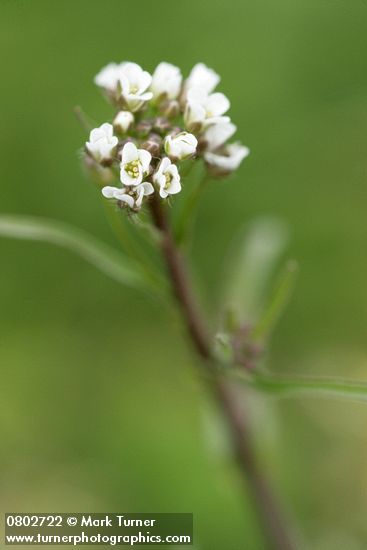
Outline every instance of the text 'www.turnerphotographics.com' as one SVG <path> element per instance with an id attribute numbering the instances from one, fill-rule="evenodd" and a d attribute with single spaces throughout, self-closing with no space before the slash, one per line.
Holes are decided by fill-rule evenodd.
<path id="1" fill-rule="evenodd" d="M 129 546 L 165 544 L 170 545 L 193 545 L 193 515 L 189 513 L 96 513 L 92 514 L 86 513 L 6 513 L 5 518 L 5 545 L 106 545 L 112 546 L 123 545 Z"/>

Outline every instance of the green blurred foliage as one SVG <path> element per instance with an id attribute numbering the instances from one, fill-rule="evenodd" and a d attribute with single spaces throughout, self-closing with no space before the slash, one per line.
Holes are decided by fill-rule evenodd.
<path id="1" fill-rule="evenodd" d="M 161 59 L 180 65 L 185 73 L 198 61 L 203 61 L 223 75 L 220 89 L 231 98 L 231 115 L 238 126 L 238 136 L 253 151 L 232 181 L 211 184 L 201 204 L 193 255 L 207 304 L 215 304 L 225 271 L 223 262 L 235 230 L 258 215 L 282 218 L 291 229 L 290 255 L 298 260 L 300 268 L 295 295 L 274 337 L 267 364 L 274 373 L 342 375 L 367 380 L 366 205 L 367 191 L 367 3 L 363 0 L 214 0 L 170 2 L 107 0 L 0 0 L 0 50 L 2 72 L 0 93 L 1 213 L 22 213 L 52 217 L 77 225 L 116 247 L 97 190 L 84 179 L 77 154 L 86 137 L 71 111 L 78 104 L 100 124 L 109 116 L 109 108 L 92 82 L 94 74 L 110 60 L 135 60 L 151 72 Z M 196 378 L 191 354 L 179 329 L 153 301 L 120 286 L 69 253 L 49 245 L 0 240 L 0 355 L 1 371 L 0 426 L 2 440 L 0 484 L 2 511 L 194 511 L 198 549 L 263 549 L 263 544 L 249 501 L 243 502 L 242 489 L 227 456 L 213 451 L 213 442 L 221 433 L 207 427 L 207 401 Z M 267 474 L 279 492 L 306 548 L 352 550 L 366 547 L 367 442 L 365 436 L 367 409 L 361 405 L 307 399 L 256 405 L 254 423 Z M 270 445 L 263 442 L 270 422 L 274 429 Z M 215 307 L 207 307 L 215 320 Z"/>

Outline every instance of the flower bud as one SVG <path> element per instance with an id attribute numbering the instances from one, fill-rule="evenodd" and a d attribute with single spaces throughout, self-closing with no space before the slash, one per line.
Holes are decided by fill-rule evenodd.
<path id="1" fill-rule="evenodd" d="M 154 129 L 160 133 L 165 132 L 171 128 L 170 122 L 164 117 L 158 117 L 154 122 Z"/>
<path id="2" fill-rule="evenodd" d="M 174 118 L 178 116 L 180 112 L 180 106 L 178 101 L 176 100 L 165 100 L 160 106 L 160 111 L 165 117 L 170 118 Z"/>
<path id="3" fill-rule="evenodd" d="M 179 68 L 171 64 L 163 62 L 158 65 L 153 74 L 151 86 L 151 90 L 155 99 L 160 99 L 166 97 L 169 99 L 176 99 L 180 93 L 182 80 L 181 72 Z"/>
<path id="4" fill-rule="evenodd" d="M 151 133 L 148 137 L 148 138 L 141 146 L 141 147 L 149 152 L 152 156 L 153 157 L 159 157 L 161 152 L 162 138 L 157 134 Z"/>
<path id="5" fill-rule="evenodd" d="M 198 142 L 195 136 L 187 132 L 182 132 L 174 136 L 169 135 L 165 139 L 164 146 L 166 154 L 173 159 L 182 160 L 192 155 L 196 152 Z"/>
<path id="6" fill-rule="evenodd" d="M 116 150 L 116 147 L 118 143 L 118 138 L 113 135 L 113 129 L 112 125 L 108 123 L 104 123 L 98 128 L 93 129 L 90 133 L 89 141 L 86 144 L 86 148 L 89 154 L 99 163 L 107 165 L 111 163 Z"/>
<path id="7" fill-rule="evenodd" d="M 140 137 L 145 137 L 151 132 L 153 125 L 152 121 L 148 120 L 143 120 L 139 122 L 138 122 L 135 128 L 135 129 L 137 133 Z"/>
<path id="8" fill-rule="evenodd" d="M 197 103 L 192 103 L 188 102 L 185 108 L 184 117 L 185 127 L 191 132 L 199 132 L 201 131 L 206 114 L 204 107 Z"/>
<path id="9" fill-rule="evenodd" d="M 116 116 L 114 120 L 113 121 L 113 126 L 115 130 L 116 131 L 121 134 L 125 134 L 134 121 L 134 115 L 129 111 L 120 111 Z"/>

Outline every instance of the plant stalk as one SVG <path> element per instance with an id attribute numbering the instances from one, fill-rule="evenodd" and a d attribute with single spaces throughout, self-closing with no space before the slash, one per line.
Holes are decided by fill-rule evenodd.
<path id="1" fill-rule="evenodd" d="M 232 440 L 234 454 L 245 482 L 250 490 L 265 534 L 269 549 L 278 550 L 295 550 L 284 521 L 279 510 L 279 506 L 260 469 L 250 439 L 248 427 L 241 409 L 233 393 L 231 385 L 219 375 L 212 352 L 208 332 L 202 317 L 187 274 L 184 259 L 176 244 L 166 212 L 158 197 L 154 194 L 149 202 L 153 221 L 161 236 L 161 244 L 162 254 L 165 260 L 175 296 L 180 307 L 190 336 L 195 348 L 202 361 L 205 377 L 208 382 L 210 389 L 225 417 Z"/>

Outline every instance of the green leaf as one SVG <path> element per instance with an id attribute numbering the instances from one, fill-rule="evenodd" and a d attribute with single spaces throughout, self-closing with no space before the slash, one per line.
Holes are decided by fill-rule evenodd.
<path id="1" fill-rule="evenodd" d="M 186 246 L 190 244 L 192 240 L 193 232 L 196 222 L 199 203 L 210 179 L 210 175 L 202 162 L 196 163 L 191 158 L 182 162 L 180 167 L 181 179 L 183 183 L 183 190 L 175 207 L 174 231 L 176 243 L 180 246 Z"/>
<path id="2" fill-rule="evenodd" d="M 294 261 L 288 261 L 284 270 L 280 277 L 280 278 L 274 289 L 273 293 L 270 297 L 269 302 L 256 325 L 253 332 L 253 339 L 259 341 L 263 341 L 267 339 L 280 318 L 288 303 L 294 287 L 295 280 L 298 270 L 298 264 Z"/>
<path id="3" fill-rule="evenodd" d="M 132 262 L 139 266 L 140 270 L 144 273 L 145 277 L 151 281 L 153 285 L 163 291 L 161 292 L 168 293 L 168 288 L 167 281 L 163 276 L 158 264 L 155 252 L 156 247 L 144 247 L 142 226 L 138 220 L 142 219 L 137 216 L 130 219 L 126 215 L 122 215 L 121 209 L 117 209 L 115 205 L 107 200 L 103 200 L 106 214 L 111 228 L 120 242 L 124 251 Z"/>
<path id="4" fill-rule="evenodd" d="M 367 402 L 367 382 L 348 380 L 340 378 L 306 377 L 293 377 L 279 376 L 262 373 L 251 374 L 236 370 L 230 373 L 238 380 L 258 391 L 278 397 L 285 398 L 310 397 L 325 397 L 363 402 Z"/>
<path id="5" fill-rule="evenodd" d="M 48 242 L 65 248 L 77 254 L 116 281 L 129 287 L 140 288 L 146 287 L 148 282 L 138 268 L 126 257 L 82 230 L 73 227 L 59 221 L 32 217 L 13 215 L 0 215 L 0 236 L 17 239 Z"/>
<path id="6" fill-rule="evenodd" d="M 231 256 L 226 263 L 227 271 L 224 275 L 226 286 L 224 290 L 224 298 L 225 310 L 231 313 L 232 318 L 237 319 L 237 323 L 242 323 L 249 320 L 253 321 L 257 319 L 264 308 L 264 300 L 268 284 L 281 255 L 284 251 L 288 240 L 288 232 L 284 223 L 277 219 L 271 218 L 260 218 L 255 220 L 246 227 L 242 229 L 233 247 Z"/>

